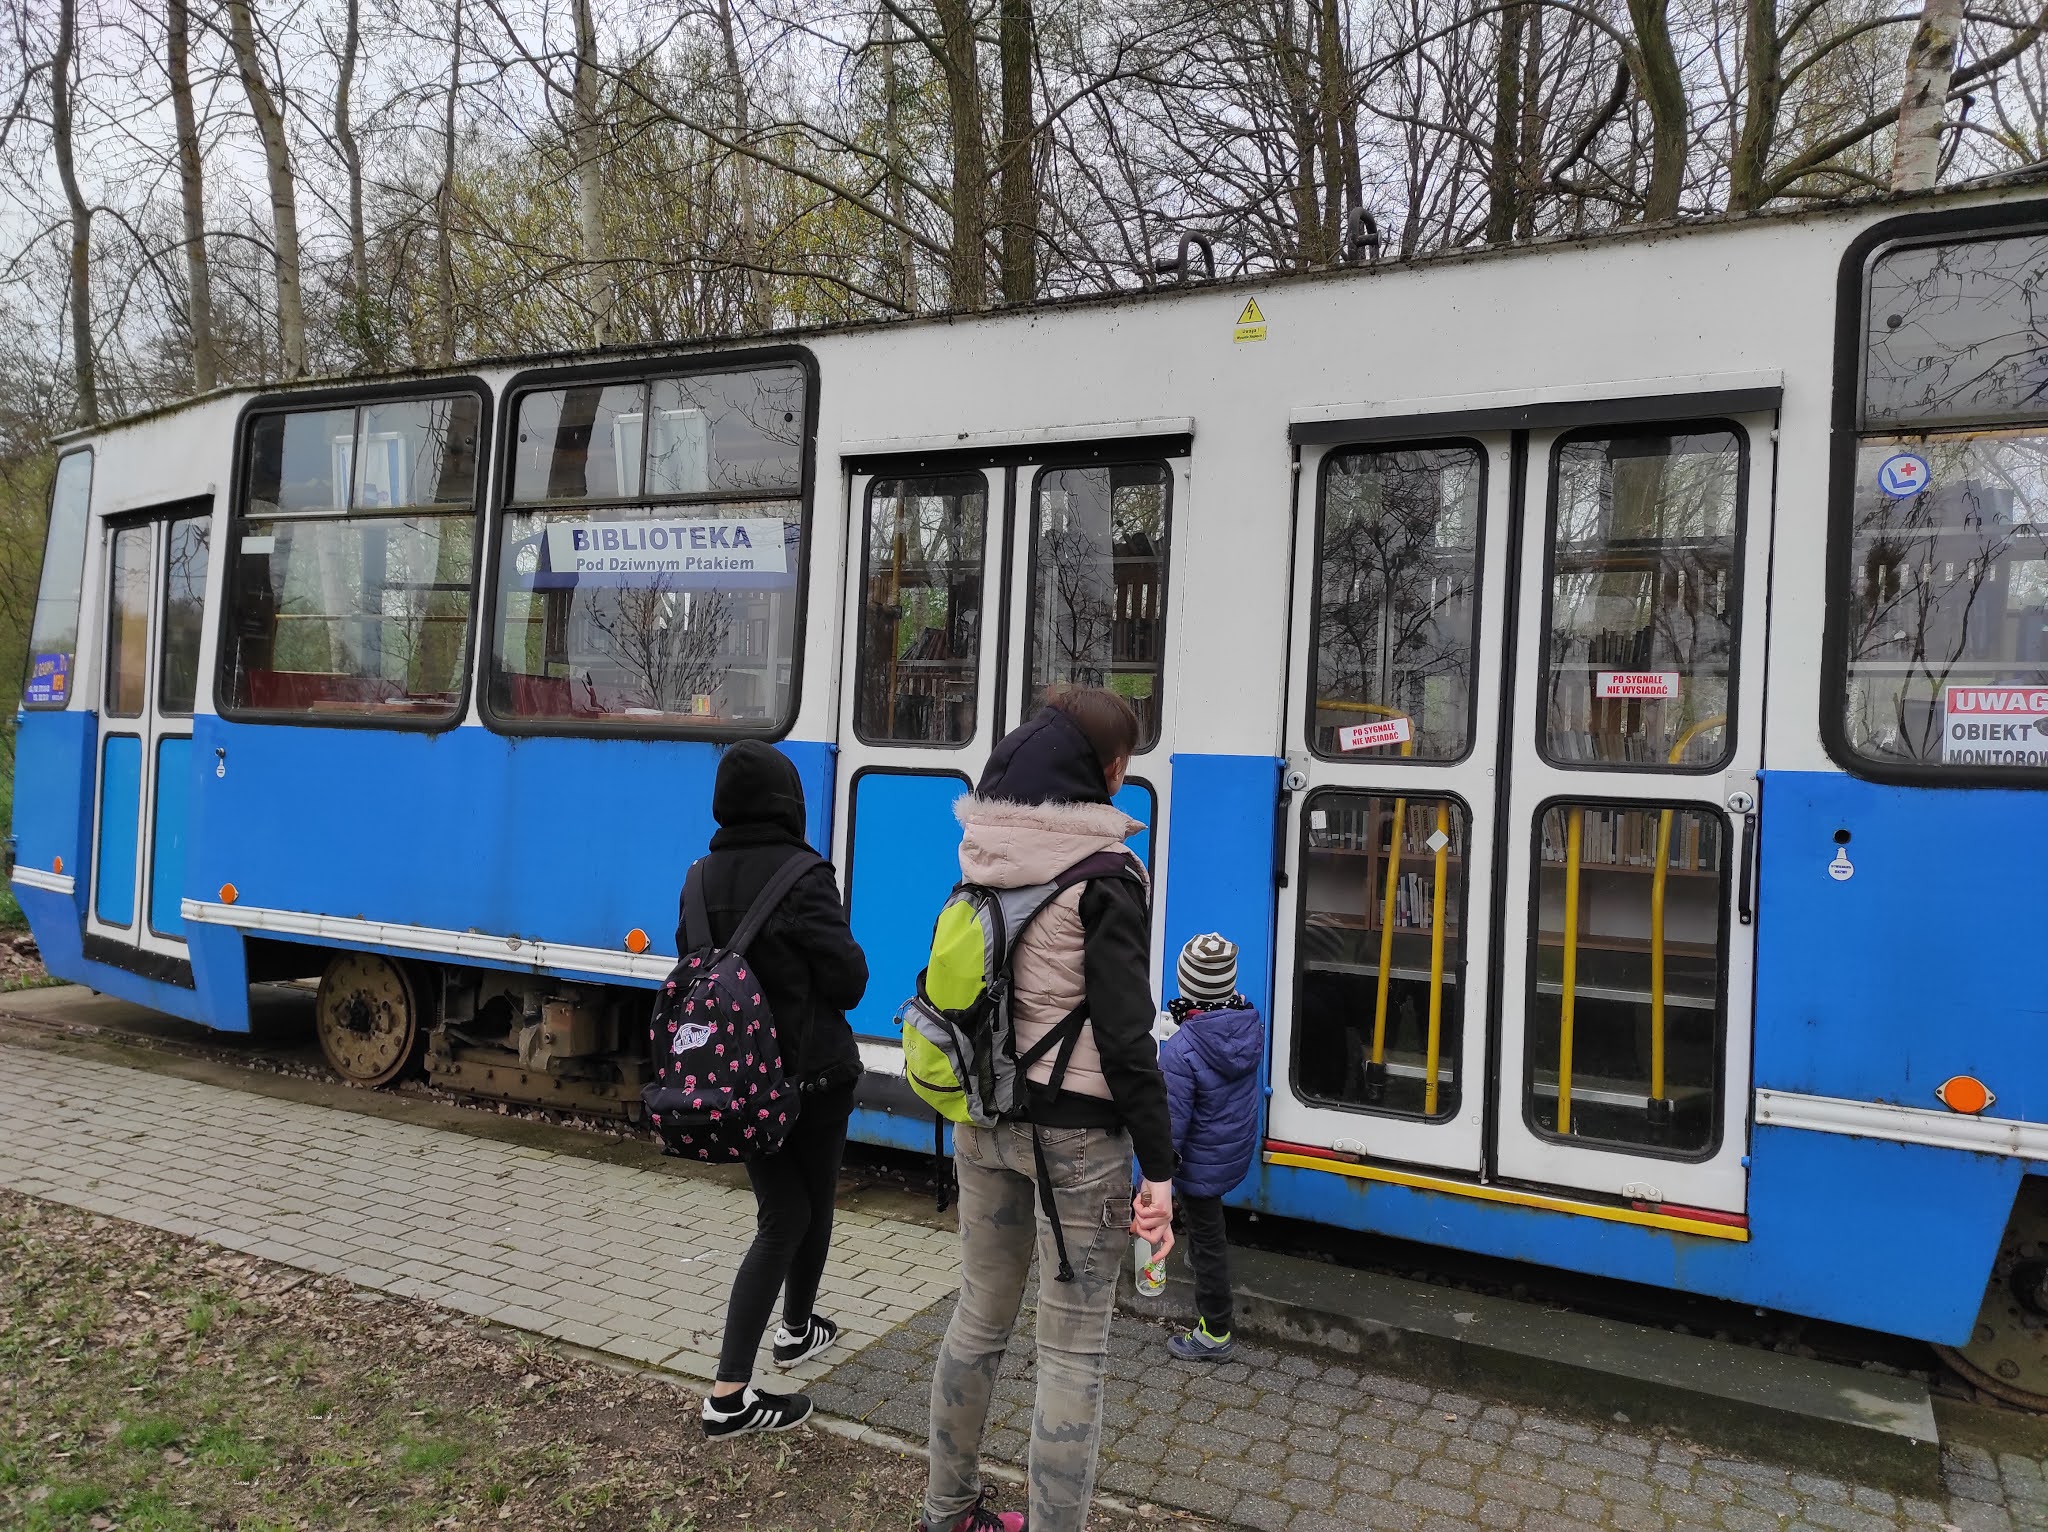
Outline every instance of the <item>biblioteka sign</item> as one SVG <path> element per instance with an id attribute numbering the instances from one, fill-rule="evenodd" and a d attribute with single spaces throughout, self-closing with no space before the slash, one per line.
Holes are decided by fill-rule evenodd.
<path id="1" fill-rule="evenodd" d="M 1595 697 L 1602 699 L 1673 699 L 1679 696 L 1680 674 L 1671 672 L 1638 672 L 1600 671 L 1595 674 Z"/>
<path id="2" fill-rule="evenodd" d="M 1348 752 L 1405 743 L 1412 739 L 1412 720 L 1406 716 L 1398 716 L 1374 722 L 1351 726 L 1338 730 L 1340 747 Z"/>
<path id="3" fill-rule="evenodd" d="M 1944 764 L 2048 766 L 2048 687 L 1949 685 L 1943 692 L 1942 759 Z"/>

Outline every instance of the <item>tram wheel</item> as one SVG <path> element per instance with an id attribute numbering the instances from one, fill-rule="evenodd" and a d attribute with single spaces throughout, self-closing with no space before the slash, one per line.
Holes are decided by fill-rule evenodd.
<path id="1" fill-rule="evenodd" d="M 330 961 L 319 984 L 316 1002 L 316 1027 L 320 1045 L 329 1063 L 349 1084 L 366 1088 L 381 1086 L 396 1077 L 412 1057 L 419 1037 L 419 1015 L 414 988 L 400 964 L 374 954 L 339 953 Z"/>
<path id="2" fill-rule="evenodd" d="M 2022 1187 L 2000 1248 L 1971 1339 L 1961 1347 L 1936 1346 L 1943 1360 L 1964 1380 L 1988 1395 L 2031 1410 L 2048 1413 L 2048 1181 L 2028 1176 Z"/>

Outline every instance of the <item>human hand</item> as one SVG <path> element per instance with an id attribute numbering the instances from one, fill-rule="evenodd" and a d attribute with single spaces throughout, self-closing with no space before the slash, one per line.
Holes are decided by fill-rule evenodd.
<path id="1" fill-rule="evenodd" d="M 1172 1224 L 1172 1181 L 1161 1182 L 1143 1181 L 1133 1203 L 1134 1215 L 1129 1232 L 1151 1244 L 1155 1258 L 1163 1259 L 1175 1245 Z"/>

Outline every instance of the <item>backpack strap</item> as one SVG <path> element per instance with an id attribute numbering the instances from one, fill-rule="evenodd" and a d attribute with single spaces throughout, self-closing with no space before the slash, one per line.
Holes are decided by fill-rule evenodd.
<path id="1" fill-rule="evenodd" d="M 686 944 L 685 954 L 709 948 L 713 945 L 703 889 L 704 859 L 699 858 L 688 870 L 682 896 Z"/>
<path id="2" fill-rule="evenodd" d="M 817 866 L 826 865 L 823 859 L 807 848 L 793 855 L 775 872 L 747 910 L 739 926 L 725 945 L 725 950 L 744 953 L 749 944 L 797 882 Z"/>

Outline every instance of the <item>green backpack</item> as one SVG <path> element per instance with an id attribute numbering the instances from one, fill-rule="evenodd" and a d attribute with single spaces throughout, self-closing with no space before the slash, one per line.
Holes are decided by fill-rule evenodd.
<path id="1" fill-rule="evenodd" d="M 1097 878 L 1127 877 L 1144 884 L 1134 857 L 1124 850 L 1094 853 L 1049 882 L 1004 890 L 966 881 L 956 884 L 936 920 L 929 962 L 918 978 L 917 991 L 899 1010 L 907 1082 L 935 1114 L 934 1153 L 943 1154 L 945 1122 L 988 1128 L 1002 1120 L 1028 1118 L 1030 1087 L 1026 1071 L 1058 1049 L 1045 1091 L 1058 1090 L 1089 1014 L 1084 1000 L 1021 1055 L 1016 1049 L 1010 971 L 1017 945 L 1032 921 L 1064 890 Z M 1060 1249 L 1060 1280 L 1071 1280 L 1043 1151 L 1036 1143 L 1041 1197 Z"/>

